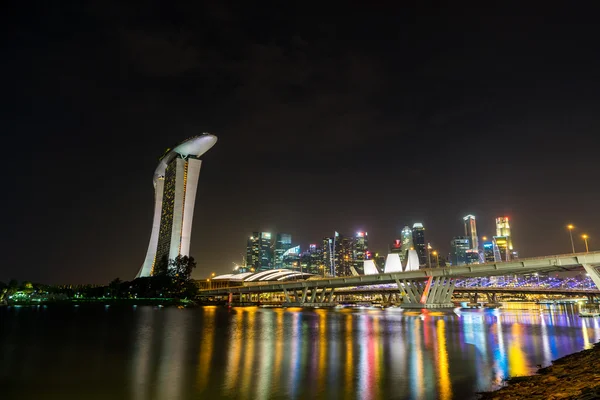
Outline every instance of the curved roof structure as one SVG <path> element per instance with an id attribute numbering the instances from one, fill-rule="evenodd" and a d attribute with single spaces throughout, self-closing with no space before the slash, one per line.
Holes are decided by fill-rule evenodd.
<path id="1" fill-rule="evenodd" d="M 313 274 L 286 269 L 274 269 L 272 270 L 262 271 L 254 273 L 250 272 L 238 274 L 226 274 L 217 276 L 211 279 L 213 280 L 226 280 L 247 282 L 282 281 L 292 279 L 307 279 L 316 275 Z"/>
<path id="2" fill-rule="evenodd" d="M 156 169 L 154 174 L 153 181 L 155 188 L 157 179 L 164 176 L 168 164 L 178 155 L 186 157 L 190 155 L 195 157 L 199 157 L 213 147 L 217 141 L 217 137 L 208 133 L 204 133 L 201 135 L 192 137 L 184 141 L 166 153 L 160 160 L 159 164 Z"/>

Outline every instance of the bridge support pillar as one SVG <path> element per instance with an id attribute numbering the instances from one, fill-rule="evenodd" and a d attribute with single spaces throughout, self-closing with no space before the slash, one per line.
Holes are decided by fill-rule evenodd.
<path id="1" fill-rule="evenodd" d="M 455 279 L 444 277 L 430 277 L 426 280 L 415 280 L 395 279 L 402 298 L 401 308 L 454 308 L 451 299 L 455 286 Z"/>
<path id="2" fill-rule="evenodd" d="M 590 277 L 598 289 L 600 289 L 600 274 L 599 267 L 590 265 L 591 264 L 582 264 L 586 272 Z"/>

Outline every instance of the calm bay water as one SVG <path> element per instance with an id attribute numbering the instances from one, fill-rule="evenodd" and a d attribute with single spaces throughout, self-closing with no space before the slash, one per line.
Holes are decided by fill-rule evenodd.
<path id="1" fill-rule="evenodd" d="M 235 398 L 240 399 L 335 399 L 340 398 L 381 399 L 469 399 L 477 392 L 491 389 L 506 377 L 534 373 L 539 364 L 546 366 L 554 359 L 583 349 L 600 340 L 600 319 L 581 319 L 570 307 L 526 310 L 476 310 L 453 313 L 429 312 L 425 314 L 397 310 L 318 310 L 203 307 L 194 309 L 89 305 L 81 306 L 0 307 L 0 398 L 5 399 L 127 399 L 138 400 Z"/>

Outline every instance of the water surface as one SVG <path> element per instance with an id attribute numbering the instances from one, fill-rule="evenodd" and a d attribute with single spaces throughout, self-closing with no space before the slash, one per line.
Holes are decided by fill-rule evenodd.
<path id="1" fill-rule="evenodd" d="M 202 307 L 194 309 L 84 305 L 78 306 L 0 307 L 0 391 L 2 399 L 35 398 L 68 400 L 95 399 L 276 399 L 352 399 L 473 399 L 475 392 L 492 389 L 506 377 L 534 373 L 538 365 L 548 365 L 554 359 L 587 348 L 600 339 L 600 319 L 580 319 L 572 308 L 534 308 L 530 310 L 477 310 L 454 313 L 428 312 L 402 312 L 398 309 L 376 310 L 321 310 Z"/>

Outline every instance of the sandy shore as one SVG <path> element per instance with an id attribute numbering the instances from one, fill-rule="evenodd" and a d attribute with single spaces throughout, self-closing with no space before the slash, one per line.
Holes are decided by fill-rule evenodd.
<path id="1" fill-rule="evenodd" d="M 585 400 L 600 399 L 600 343 L 597 343 L 593 348 L 569 355 L 554 361 L 551 366 L 540 369 L 537 375 L 513 378 L 508 381 L 507 386 L 493 392 L 482 393 L 480 398 L 484 400 L 497 399 L 542 399 L 546 400 L 557 399 L 572 399 Z"/>

